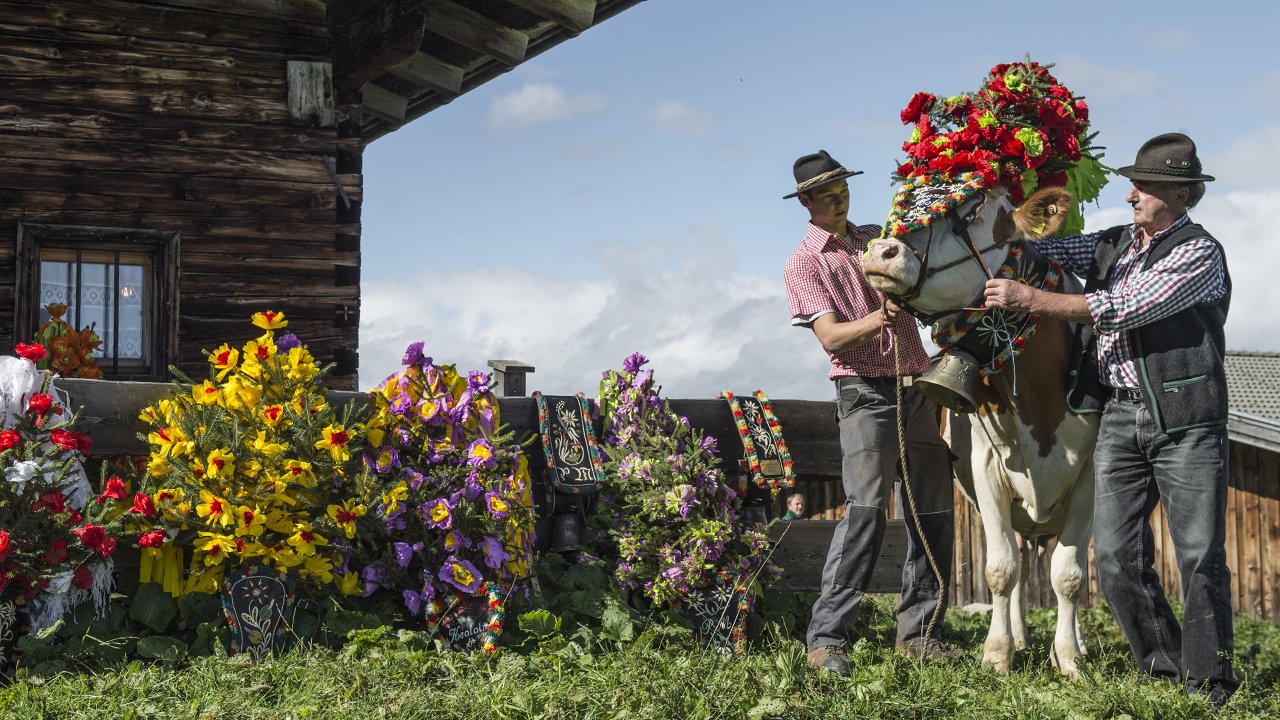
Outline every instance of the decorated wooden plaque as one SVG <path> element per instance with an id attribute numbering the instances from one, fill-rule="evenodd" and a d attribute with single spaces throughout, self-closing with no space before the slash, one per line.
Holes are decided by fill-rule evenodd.
<path id="1" fill-rule="evenodd" d="M 773 412 L 769 398 L 761 391 L 757 390 L 753 395 L 737 396 L 726 390 L 720 396 L 728 402 L 742 444 L 747 476 L 760 487 L 774 493 L 794 486 L 795 478 L 791 457 L 782 436 L 782 428 Z"/>
<path id="2" fill-rule="evenodd" d="M 746 585 L 739 583 L 733 576 L 722 577 L 708 587 L 693 590 L 684 600 L 680 608 L 680 613 L 691 622 L 694 633 L 699 642 L 707 646 L 734 652 L 744 652 L 746 642 L 746 618 L 751 606 L 751 597 Z"/>
<path id="3" fill-rule="evenodd" d="M 243 573 L 237 572 L 227 576 L 222 594 L 222 607 L 230 630 L 231 654 L 247 654 L 256 660 L 267 658 L 275 651 L 283 649 L 289 630 L 288 618 L 292 613 L 294 598 L 290 579 L 265 568 L 257 568 Z"/>
<path id="4" fill-rule="evenodd" d="M 560 492 L 574 494 L 594 493 L 599 491 L 604 481 L 603 463 L 593 431 L 586 399 L 581 394 L 574 396 L 547 396 L 535 392 L 539 416 L 540 429 L 547 468 L 547 477 L 553 488 Z"/>

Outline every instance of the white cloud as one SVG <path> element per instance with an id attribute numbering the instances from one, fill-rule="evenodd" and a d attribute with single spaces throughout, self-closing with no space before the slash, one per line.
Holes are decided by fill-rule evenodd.
<path id="1" fill-rule="evenodd" d="M 696 138 L 705 137 L 711 133 L 716 123 L 712 116 L 702 111 L 675 100 L 666 100 L 658 103 L 649 111 L 648 118 L 659 128 L 680 133 Z"/>
<path id="2" fill-rule="evenodd" d="M 606 102 L 603 96 L 587 93 L 574 96 L 567 95 L 563 89 L 548 82 L 526 82 L 519 88 L 499 96 L 491 102 L 487 116 L 488 125 L 495 128 L 523 127 L 560 121 L 580 116 L 598 114 L 604 110 Z"/>
<path id="3" fill-rule="evenodd" d="M 1166 79 L 1152 70 L 1134 65 L 1100 65 L 1078 56 L 1068 55 L 1057 61 L 1052 72 L 1062 83 L 1086 96 L 1086 101 L 1092 103 L 1099 100 L 1150 97 L 1161 95 L 1168 89 L 1169 84 Z"/>
<path id="4" fill-rule="evenodd" d="M 1280 125 L 1262 126 L 1248 135 L 1238 139 L 1219 152 L 1208 152 L 1200 150 L 1205 171 L 1217 178 L 1217 185 L 1227 184 L 1233 189 L 1264 188 L 1275 184 L 1274 168 L 1280 161 Z M 1207 198 L 1213 195 L 1214 184 L 1210 184 Z"/>

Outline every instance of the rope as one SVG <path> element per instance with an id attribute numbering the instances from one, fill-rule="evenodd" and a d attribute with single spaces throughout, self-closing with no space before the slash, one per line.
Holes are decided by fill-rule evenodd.
<path id="1" fill-rule="evenodd" d="M 935 558 L 925 536 L 912 492 L 905 449 L 905 431 L 903 405 L 903 384 L 901 378 L 901 363 L 898 338 L 895 326 L 891 331 L 893 335 L 893 345 L 895 364 L 895 389 L 897 416 L 897 427 L 899 458 L 902 472 L 902 483 L 914 523 L 924 552 L 938 584 L 937 601 L 925 631 L 922 644 L 932 638 L 943 603 L 943 599 L 947 589 Z"/>

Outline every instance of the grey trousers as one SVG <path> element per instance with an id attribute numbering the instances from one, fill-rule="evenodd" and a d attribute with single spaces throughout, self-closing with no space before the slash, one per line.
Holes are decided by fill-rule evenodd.
<path id="1" fill-rule="evenodd" d="M 841 437 L 843 483 L 846 494 L 845 518 L 837 525 L 823 571 L 821 595 L 814 605 L 806 639 L 808 649 L 845 644 L 847 631 L 856 619 L 881 547 L 894 482 L 899 470 L 895 378 L 843 378 L 837 382 L 837 412 Z M 954 540 L 952 475 L 949 451 L 939 436 L 935 406 L 912 387 L 904 388 L 904 430 L 909 479 L 925 538 L 945 582 L 949 581 Z M 897 610 L 899 644 L 922 637 L 939 602 L 938 585 L 905 498 L 902 504 L 907 516 L 908 543 Z M 944 589 L 933 636 L 939 638 L 947 601 Z"/>

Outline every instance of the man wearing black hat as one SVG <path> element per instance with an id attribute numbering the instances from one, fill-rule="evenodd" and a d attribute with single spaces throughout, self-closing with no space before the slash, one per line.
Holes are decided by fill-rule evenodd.
<path id="1" fill-rule="evenodd" d="M 1193 141 L 1185 135 L 1169 132 L 1143 144 L 1134 164 L 1116 171 L 1134 182 L 1126 199 L 1133 208 L 1133 223 L 1074 238 L 1040 240 L 1036 247 L 1085 279 L 1084 295 L 1055 295 L 1002 279 L 987 282 L 986 305 L 1064 318 L 1081 323 L 1076 341 L 1068 402 L 1076 412 L 1102 412 L 1095 458 L 1095 553 L 1102 589 L 1141 669 L 1186 684 L 1218 705 L 1226 701 L 1238 684 L 1232 669 L 1233 638 L 1229 571 L 1224 550 L 1228 447 L 1224 328 L 1232 287 L 1222 247 L 1203 227 L 1190 221 L 1187 211 L 1198 203 L 1211 176 L 1203 174 Z M 1153 566 L 1153 533 L 1147 520 L 1158 502 L 1163 504 L 1182 579 L 1185 608 L 1183 625 L 1175 619 Z"/>
<path id="2" fill-rule="evenodd" d="M 846 632 L 856 618 L 882 543 L 898 460 L 896 383 L 927 370 L 930 361 L 922 346 L 914 319 L 874 291 L 864 278 L 860 258 L 871 239 L 879 236 L 879 225 L 858 226 L 848 222 L 849 192 L 846 178 L 861 172 L 847 170 L 824 151 L 802 157 L 794 164 L 796 191 L 784 197 L 796 197 L 811 216 L 806 237 L 787 262 L 784 277 L 793 325 L 811 328 L 831 360 L 829 378 L 835 382 L 841 443 L 845 513 L 834 534 L 822 576 L 822 593 L 814 606 L 807 636 L 809 666 L 847 675 Z M 950 574 L 953 541 L 952 488 L 948 450 L 939 435 L 934 406 L 912 387 L 905 387 L 903 405 L 909 482 L 925 538 L 911 521 L 898 610 L 897 647 L 911 657 L 939 658 L 952 656 L 940 642 L 946 599 L 931 567 L 930 552 L 945 583 Z"/>

